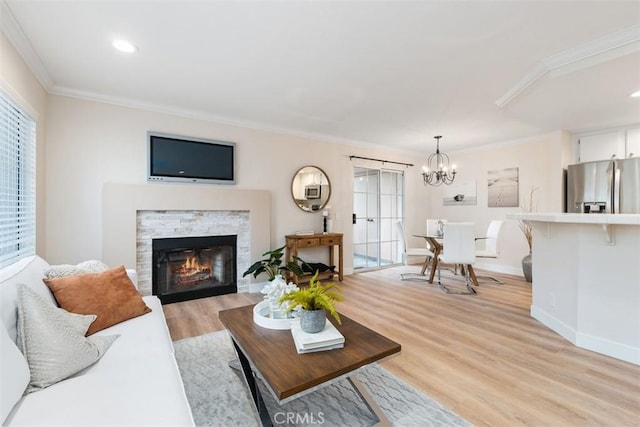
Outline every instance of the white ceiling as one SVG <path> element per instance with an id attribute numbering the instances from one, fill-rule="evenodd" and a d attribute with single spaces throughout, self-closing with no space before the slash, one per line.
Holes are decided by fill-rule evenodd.
<path id="1" fill-rule="evenodd" d="M 401 150 L 426 153 L 434 150 L 434 134 L 444 135 L 441 145 L 447 151 L 523 138 L 559 129 L 582 131 L 640 123 L 640 98 L 630 99 L 629 94 L 640 89 L 640 2 L 582 1 L 478 1 L 462 2 L 426 1 L 115 1 L 31 1 L 7 0 L 3 7 L 2 28 L 49 92 L 138 106 L 265 129 L 271 129 L 341 141 L 378 144 Z M 114 50 L 110 44 L 115 37 L 126 37 L 140 49 L 130 56 Z"/>

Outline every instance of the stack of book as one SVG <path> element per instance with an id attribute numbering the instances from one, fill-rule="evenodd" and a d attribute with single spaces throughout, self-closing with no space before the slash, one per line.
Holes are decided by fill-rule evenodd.
<path id="1" fill-rule="evenodd" d="M 301 330 L 299 319 L 293 319 L 291 322 L 291 331 L 298 355 L 299 354 L 343 348 L 345 340 L 343 335 L 339 332 L 331 322 L 327 321 L 323 331 L 316 333 L 308 333 Z"/>

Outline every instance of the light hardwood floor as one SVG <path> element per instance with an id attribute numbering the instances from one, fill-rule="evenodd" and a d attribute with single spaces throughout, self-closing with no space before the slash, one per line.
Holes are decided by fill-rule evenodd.
<path id="1" fill-rule="evenodd" d="M 640 426 L 640 367 L 576 347 L 529 316 L 531 286 L 518 277 L 490 273 L 504 281 L 504 285 L 482 283 L 477 296 L 446 295 L 435 286 L 422 282 L 400 281 L 401 272 L 418 272 L 419 266 L 401 266 L 378 271 L 346 276 L 342 286 L 345 302 L 339 304 L 339 311 L 401 344 L 402 352 L 380 364 L 476 425 L 510 426 L 515 425 L 576 426 Z M 234 294 L 166 305 L 164 309 L 173 340 L 224 329 L 217 318 L 217 312 L 223 309 L 255 303 L 262 299 L 261 294 Z"/>

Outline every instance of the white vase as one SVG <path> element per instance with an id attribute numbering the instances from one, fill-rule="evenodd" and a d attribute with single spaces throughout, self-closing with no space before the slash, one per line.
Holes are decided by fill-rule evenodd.
<path id="1" fill-rule="evenodd" d="M 523 273 L 526 281 L 530 283 L 532 282 L 532 257 L 530 252 L 529 254 L 525 256 L 522 260 L 522 263 Z"/>

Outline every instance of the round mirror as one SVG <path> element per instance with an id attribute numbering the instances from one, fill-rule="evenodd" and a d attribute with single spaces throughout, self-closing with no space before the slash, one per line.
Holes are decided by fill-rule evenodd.
<path id="1" fill-rule="evenodd" d="M 317 212 L 322 210 L 326 205 L 329 200 L 331 193 L 331 188 L 329 180 L 323 170 L 315 166 L 306 166 L 298 170 L 294 175 L 291 187 L 292 197 L 297 206 L 305 212 Z"/>

